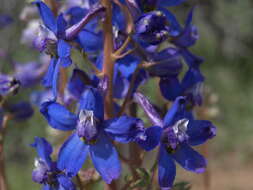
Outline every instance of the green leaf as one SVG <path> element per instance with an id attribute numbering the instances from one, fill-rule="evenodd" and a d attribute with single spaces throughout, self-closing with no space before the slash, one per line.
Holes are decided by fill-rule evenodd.
<path id="1" fill-rule="evenodd" d="M 172 190 L 190 190 L 191 188 L 191 186 L 189 182 L 181 181 L 183 182 L 178 182 L 174 185 Z"/>

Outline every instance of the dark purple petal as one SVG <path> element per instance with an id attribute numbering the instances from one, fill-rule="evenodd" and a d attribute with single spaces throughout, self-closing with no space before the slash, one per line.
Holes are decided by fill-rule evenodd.
<path id="1" fill-rule="evenodd" d="M 103 42 L 102 34 L 101 32 L 95 33 L 88 30 L 82 30 L 78 35 L 78 41 L 85 52 L 96 52 L 102 48 L 103 46 L 102 42 Z M 98 67 L 96 68 L 100 69 L 102 68 Z M 101 61 L 100 63 L 102 64 Z"/>
<path id="2" fill-rule="evenodd" d="M 4 14 L 0 14 L 0 29 L 2 29 L 14 21 L 13 20 L 9 15 Z"/>
<path id="3" fill-rule="evenodd" d="M 129 87 L 130 83 L 129 85 L 129 80 L 128 80 L 122 76 L 123 75 L 119 72 L 115 72 L 114 82 L 113 84 L 114 86 L 113 97 L 120 99 L 120 98 L 124 98 L 127 94 Z"/>
<path id="4" fill-rule="evenodd" d="M 163 129 L 161 127 L 157 126 L 153 126 L 146 129 L 143 135 L 139 137 L 136 141 L 144 150 L 149 151 L 153 149 L 160 143 L 162 132 Z"/>
<path id="5" fill-rule="evenodd" d="M 161 6 L 167 7 L 170 6 L 175 6 L 179 5 L 185 1 L 187 0 L 158 0 L 158 5 Z"/>
<path id="6" fill-rule="evenodd" d="M 183 91 L 182 87 L 176 75 L 171 77 L 164 77 L 160 78 L 159 86 L 160 86 L 161 93 L 163 96 L 165 98 L 170 101 L 174 101 L 178 96 L 182 95 L 182 91 Z"/>
<path id="7" fill-rule="evenodd" d="M 103 124 L 105 132 L 113 139 L 116 141 L 123 143 L 127 143 L 134 140 L 139 134 L 143 132 L 143 129 L 138 126 L 139 119 L 131 117 L 124 115 L 126 116 L 121 116 L 121 117 L 108 120 L 106 120 Z"/>
<path id="8" fill-rule="evenodd" d="M 181 54 L 188 65 L 189 67 L 198 68 L 201 63 L 203 63 L 204 59 L 203 61 L 203 58 L 200 57 L 193 54 L 188 50 L 184 48 L 182 48 L 180 52 L 181 52 Z"/>
<path id="9" fill-rule="evenodd" d="M 3 125 L 4 112 L 2 108 L 0 108 L 0 131 Z"/>
<path id="10" fill-rule="evenodd" d="M 179 36 L 178 36 L 174 39 L 172 41 L 174 44 L 180 47 L 189 47 L 195 44 L 199 37 L 198 32 L 196 27 L 191 24 L 192 21 L 194 8 L 192 8 L 189 13 L 186 20 L 185 24 L 185 28 L 184 29 L 180 34 Z"/>
<path id="11" fill-rule="evenodd" d="M 190 145 L 185 144 L 181 144 L 177 149 L 175 153 L 172 154 L 172 156 L 184 169 L 197 173 L 203 173 L 205 170 L 207 163 L 206 159 L 201 155 L 189 146 Z"/>
<path id="12" fill-rule="evenodd" d="M 57 18 L 57 37 L 60 39 L 64 39 L 66 34 L 65 35 L 66 26 L 67 28 L 67 23 L 64 18 L 62 12 Z"/>
<path id="13" fill-rule="evenodd" d="M 189 68 L 189 69 L 185 75 L 182 81 L 182 88 L 184 88 L 184 90 L 188 89 L 192 87 L 198 83 L 200 83 L 204 81 L 204 77 L 201 73 L 199 69 L 195 68 Z"/>
<path id="14" fill-rule="evenodd" d="M 136 92 L 134 95 L 134 100 L 140 105 L 147 115 L 151 121 L 154 125 L 162 127 L 163 125 L 162 119 L 161 118 L 147 98 L 142 94 L 140 92 Z"/>
<path id="15" fill-rule="evenodd" d="M 158 53 L 153 56 L 153 62 L 147 69 L 151 76 L 161 76 L 159 77 L 173 76 L 178 75 L 181 70 L 182 70 L 182 66 L 183 66 L 181 62 L 180 55 L 177 49 L 173 48 L 168 48 Z"/>
<path id="16" fill-rule="evenodd" d="M 15 104 L 12 104 L 6 109 L 12 114 L 13 118 L 14 119 L 19 120 L 23 120 L 28 119 L 33 115 L 34 111 L 30 103 L 31 102 L 27 102 L 23 101 L 24 102 L 20 102 Z"/>
<path id="17" fill-rule="evenodd" d="M 142 15 L 136 22 L 135 25 L 136 35 L 139 40 L 145 43 L 156 45 L 160 43 L 169 37 L 168 26 L 167 22 L 166 17 L 161 11 L 153 11 Z"/>
<path id="18" fill-rule="evenodd" d="M 176 174 L 176 167 L 174 162 L 172 158 L 168 153 L 166 150 L 166 148 L 162 145 L 160 148 L 159 156 L 158 169 L 159 184 L 162 190 L 171 190 Z"/>
<path id="19" fill-rule="evenodd" d="M 177 97 L 171 108 L 169 109 L 165 116 L 163 121 L 163 125 L 165 128 L 173 124 L 173 123 L 178 112 L 182 111 L 183 107 L 184 109 L 185 103 L 185 98 L 183 97 Z"/>
<path id="20" fill-rule="evenodd" d="M 169 22 L 170 26 L 169 31 L 170 35 L 174 36 L 178 36 L 182 30 L 182 28 L 178 22 L 175 16 L 167 9 L 160 7 L 159 10 L 160 10 L 164 13 L 166 17 Z"/>
<path id="21" fill-rule="evenodd" d="M 94 145 L 90 145 L 90 155 L 94 166 L 103 179 L 106 183 L 110 184 L 112 180 L 117 179 L 120 175 L 121 171 L 121 167 L 117 152 L 115 148 L 106 136 L 102 134 L 98 139 L 97 143 Z"/>
<path id="22" fill-rule="evenodd" d="M 80 139 L 76 133 L 73 133 L 68 139 L 62 146 L 60 150 L 58 158 L 57 167 L 62 170 L 65 170 L 70 176 L 74 176 L 78 173 L 85 161 L 88 153 L 88 145 L 87 145 Z"/>
<path id="23" fill-rule="evenodd" d="M 191 121 L 190 121 L 187 127 L 187 133 L 189 137 L 188 141 L 190 145 L 194 146 L 197 145 L 203 144 L 205 142 L 209 139 L 213 138 L 216 134 L 216 128 L 210 121 L 202 120 L 193 120 Z"/>
<path id="24" fill-rule="evenodd" d="M 92 85 L 92 81 L 88 75 L 83 71 L 79 69 L 74 69 L 71 77 L 68 83 L 68 91 L 77 99 L 79 99 L 84 91 L 86 89 L 87 85 Z"/>

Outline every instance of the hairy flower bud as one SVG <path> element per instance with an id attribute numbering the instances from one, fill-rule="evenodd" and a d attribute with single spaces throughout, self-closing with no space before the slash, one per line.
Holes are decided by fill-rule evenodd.
<path id="1" fill-rule="evenodd" d="M 137 36 L 140 40 L 146 43 L 150 44 L 155 45 L 160 43 L 169 37 L 169 35 L 168 28 L 169 28 L 166 17 L 161 11 L 153 11 L 142 15 L 138 20 L 135 27 Z"/>

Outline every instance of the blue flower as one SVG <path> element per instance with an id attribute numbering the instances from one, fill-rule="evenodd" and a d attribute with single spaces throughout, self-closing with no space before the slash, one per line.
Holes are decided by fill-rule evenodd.
<path id="1" fill-rule="evenodd" d="M 29 118 L 33 116 L 34 111 L 30 103 L 31 102 L 22 101 L 20 102 L 19 102 L 15 104 L 11 104 L 6 107 L 5 106 L 5 110 L 9 112 L 12 115 L 13 119 L 18 120 L 24 120 Z"/>
<path id="2" fill-rule="evenodd" d="M 9 24 L 13 22 L 13 19 L 8 15 L 4 14 L 0 14 L 0 29 L 2 29 L 9 25 Z"/>
<path id="3" fill-rule="evenodd" d="M 173 101 L 179 96 L 186 96 L 186 97 L 191 104 L 196 105 L 201 105 L 202 101 L 202 84 L 204 80 L 204 77 L 198 69 L 193 68 L 189 68 L 181 82 L 179 81 L 178 76 L 179 75 L 161 77 L 159 84 L 162 95 L 168 100 Z"/>
<path id="4" fill-rule="evenodd" d="M 64 18 L 62 13 L 56 19 L 51 10 L 46 4 L 39 0 L 34 2 L 37 6 L 41 17 L 45 26 L 55 35 L 55 39 L 53 41 L 51 40 L 48 41 L 49 48 L 53 45 L 53 50 L 48 50 L 51 55 L 53 56 L 47 73 L 44 78 L 43 82 L 44 86 L 53 88 L 53 92 L 55 97 L 57 97 L 57 87 L 59 75 L 60 66 L 65 67 L 70 66 L 72 62 L 70 54 L 71 54 L 71 47 L 66 40 L 70 41 L 75 39 L 79 33 L 88 22 L 91 19 L 100 12 L 104 11 L 104 8 L 100 6 L 94 8 L 90 10 L 90 12 L 86 14 L 84 18 L 82 18 L 79 22 L 68 28 L 67 27 L 67 23 Z M 56 52 L 54 52 L 54 47 L 56 45 Z"/>
<path id="5" fill-rule="evenodd" d="M 38 158 L 35 159 L 35 168 L 32 173 L 32 178 L 34 182 L 38 183 L 43 185 L 43 190 L 76 190 L 75 186 L 69 177 L 62 171 L 57 168 L 57 166 L 56 162 L 52 161 L 51 156 L 53 150 L 52 149 L 51 145 L 43 138 L 36 137 L 34 142 L 31 146 L 35 148 L 36 149 L 38 154 Z"/>
<path id="6" fill-rule="evenodd" d="M 85 91 L 82 96 L 80 102 L 80 112 L 75 132 L 70 137 L 63 145 L 60 150 L 59 157 L 58 166 L 61 170 L 65 170 L 70 176 L 76 175 L 81 168 L 87 157 L 88 153 L 89 153 L 94 166 L 103 179 L 107 183 L 111 183 L 112 180 L 119 177 L 121 170 L 120 161 L 119 161 L 117 152 L 110 139 L 123 143 L 127 143 L 134 140 L 143 133 L 143 129 L 136 124 L 140 121 L 135 118 L 124 116 L 107 120 L 104 120 L 104 115 L 103 98 L 98 90 L 91 88 Z"/>
<path id="7" fill-rule="evenodd" d="M 191 146 L 199 145 L 214 137 L 216 134 L 216 129 L 211 122 L 203 120 L 195 120 L 191 114 L 185 110 L 185 106 L 186 102 L 185 98 L 181 97 L 176 98 L 175 102 L 165 116 L 163 120 L 159 116 L 146 98 L 140 93 L 135 93 L 135 99 L 141 106 L 147 114 L 154 125 L 158 127 L 151 127 L 152 133 L 150 133 L 146 141 L 138 140 L 139 144 L 146 150 L 149 150 L 159 143 L 159 155 L 158 162 L 159 184 L 162 189 L 171 189 L 174 179 L 176 175 L 176 170 L 175 161 L 185 169 L 192 172 L 199 173 L 204 172 L 207 163 L 204 157 L 194 150 Z"/>
<path id="8" fill-rule="evenodd" d="M 18 92 L 20 85 L 20 81 L 19 81 L 13 77 L 8 75 L 0 74 L 0 96 L 6 96 L 10 94 L 16 94 Z"/>
<path id="9" fill-rule="evenodd" d="M 46 69 L 45 65 L 40 64 L 36 62 L 29 62 L 25 64 L 15 64 L 15 71 L 14 75 L 20 82 L 23 87 L 30 87 L 37 84 L 40 79 L 41 79 L 43 75 L 46 71 Z"/>

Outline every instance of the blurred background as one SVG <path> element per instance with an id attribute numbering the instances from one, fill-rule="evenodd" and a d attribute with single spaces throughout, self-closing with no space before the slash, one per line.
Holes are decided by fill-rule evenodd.
<path id="1" fill-rule="evenodd" d="M 201 67 L 206 78 L 205 85 L 205 102 L 204 107 L 197 109 L 198 118 L 208 119 L 214 122 L 218 129 L 217 137 L 208 143 L 208 145 L 199 149 L 208 156 L 209 166 L 208 172 L 209 178 L 205 183 L 210 183 L 211 189 L 226 190 L 248 190 L 253 189 L 253 147 L 253 102 L 253 82 L 252 78 L 253 68 L 253 33 L 253 0 L 190 0 L 179 7 L 172 8 L 172 11 L 178 16 L 179 20 L 183 21 L 187 12 L 193 5 L 197 5 L 194 17 L 194 23 L 198 28 L 200 35 L 200 39 L 191 51 L 201 56 L 205 59 L 205 63 Z M 31 174 L 35 152 L 29 145 L 33 140 L 34 136 L 46 136 L 51 133 L 44 119 L 39 114 L 36 108 L 34 117 L 28 121 L 21 123 L 10 121 L 8 128 L 5 149 L 7 173 L 11 190 L 30 189 L 39 189 L 39 186 L 32 182 L 31 178 Z M 11 62 L 19 62 L 36 61 L 38 56 L 38 52 L 21 43 L 21 36 L 23 31 L 27 24 L 24 20 L 20 20 L 21 13 L 23 9 L 28 3 L 22 0 L 0 0 L 0 14 L 8 14 L 14 21 L 7 27 L 0 30 L 0 53 L 7 53 L 7 55 L 0 59 L 0 64 L 1 72 L 8 72 L 11 67 Z M 178 180 L 184 180 L 192 182 L 192 190 L 204 190 L 203 182 L 206 176 L 200 175 L 195 175 L 179 169 Z M 14 101 L 18 99 L 29 100 L 29 93 L 32 89 L 26 89 L 22 96 L 19 95 L 12 100 Z M 146 86 L 146 90 L 158 103 L 160 97 L 154 94 Z"/>

